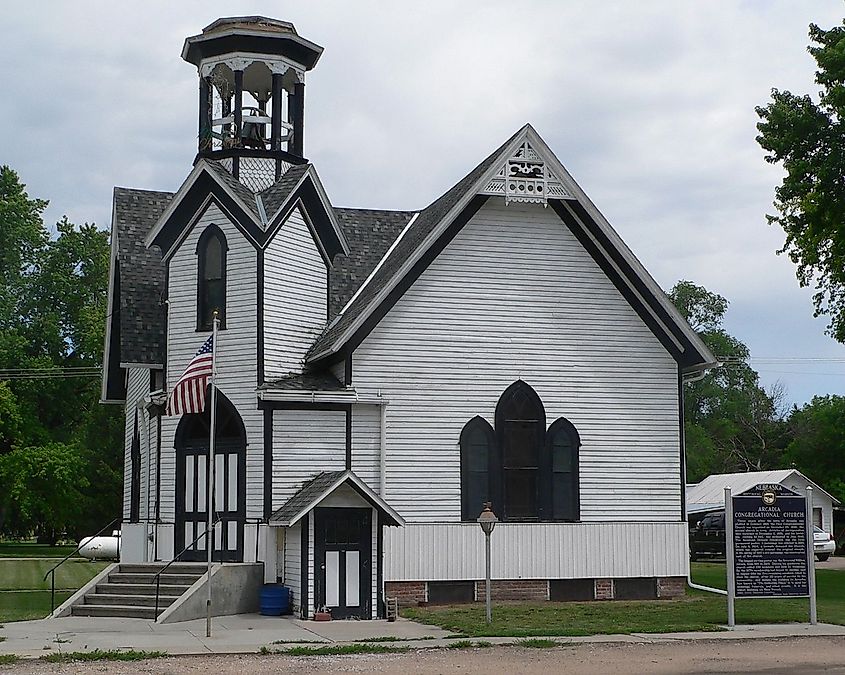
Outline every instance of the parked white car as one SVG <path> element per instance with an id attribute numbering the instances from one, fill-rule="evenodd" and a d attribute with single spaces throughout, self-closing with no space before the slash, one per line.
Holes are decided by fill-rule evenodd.
<path id="1" fill-rule="evenodd" d="M 818 527 L 814 525 L 814 549 L 815 557 L 820 561 L 826 561 L 835 550 L 836 544 L 832 536 Z"/>

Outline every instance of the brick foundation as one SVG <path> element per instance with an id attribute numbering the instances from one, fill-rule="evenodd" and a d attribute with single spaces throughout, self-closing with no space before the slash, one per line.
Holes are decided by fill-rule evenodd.
<path id="1" fill-rule="evenodd" d="M 493 580 L 491 584 L 491 600 L 509 600 L 548 601 L 548 580 Z M 484 580 L 476 582 L 476 601 L 484 602 L 486 595 L 486 584 Z"/>
<path id="2" fill-rule="evenodd" d="M 686 593 L 686 578 L 682 577 L 663 577 L 658 579 L 658 597 L 661 599 L 670 599 L 684 597 Z"/>
<path id="3" fill-rule="evenodd" d="M 549 580 L 525 580 L 515 579 L 513 580 L 493 580 L 491 587 L 491 597 L 493 601 L 549 601 Z M 399 607 L 412 607 L 428 601 L 427 582 L 420 581 L 385 582 L 385 596 L 389 598 L 397 598 Z M 661 599 L 670 599 L 684 597 L 686 592 L 686 577 L 662 577 L 657 579 L 657 597 Z M 595 600 L 613 600 L 616 596 L 614 579 L 595 579 L 593 583 Z M 483 602 L 485 598 L 485 581 L 475 580 L 475 598 L 477 602 Z"/>
<path id="4" fill-rule="evenodd" d="M 594 581 L 595 589 L 595 600 L 610 600 L 614 598 L 614 594 L 613 579 L 597 579 Z"/>
<path id="5" fill-rule="evenodd" d="M 399 582 L 385 582 L 385 596 L 389 598 L 397 598 L 399 607 L 411 607 L 416 606 L 420 603 L 424 603 L 427 599 L 426 586 L 426 582 L 418 581 L 403 581 Z"/>

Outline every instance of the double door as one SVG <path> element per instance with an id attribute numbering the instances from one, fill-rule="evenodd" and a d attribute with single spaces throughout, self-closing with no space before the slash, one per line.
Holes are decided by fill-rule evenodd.
<path id="1" fill-rule="evenodd" d="M 371 616 L 372 575 L 372 510 L 368 508 L 316 508 L 315 513 L 315 593 L 317 606 L 329 608 L 334 619 L 355 617 L 368 620 Z"/>
<path id="2" fill-rule="evenodd" d="M 212 538 L 212 559 L 217 562 L 239 562 L 243 560 L 243 526 L 245 515 L 245 472 L 243 447 L 236 444 L 220 444 L 215 448 L 214 467 L 214 492 L 212 521 L 216 522 Z M 189 546 L 180 559 L 184 561 L 203 561 L 207 559 L 207 537 L 199 537 L 208 527 L 208 448 L 201 446 L 181 447 L 177 452 L 177 477 L 175 554 Z"/>

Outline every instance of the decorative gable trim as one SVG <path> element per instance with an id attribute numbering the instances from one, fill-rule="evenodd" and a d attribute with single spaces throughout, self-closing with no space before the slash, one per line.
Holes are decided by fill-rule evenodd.
<path id="1" fill-rule="evenodd" d="M 570 207 L 592 225 L 590 236 L 602 242 L 600 246 L 592 245 L 586 248 L 611 278 L 626 298 L 685 371 L 695 371 L 712 367 L 716 362 L 715 357 L 674 307 L 657 284 L 532 127 L 526 124 L 498 153 L 491 166 L 457 198 L 454 205 L 422 240 L 416 250 L 403 261 L 366 304 L 351 302 L 327 329 L 308 358 L 309 363 L 339 361 L 354 350 L 478 209 L 488 196 L 494 194 L 514 201 L 558 204 L 555 210 L 562 217 L 573 218 Z M 582 233 L 580 240 L 585 244 L 586 221 L 575 228 Z M 512 171 L 513 182 L 502 184 Z M 553 190 L 555 194 L 568 195 L 562 198 L 550 196 Z"/>
<path id="2" fill-rule="evenodd" d="M 515 152 L 503 162 L 497 172 L 480 191 L 480 194 L 495 196 L 504 196 L 507 205 L 511 202 L 540 203 L 546 206 L 549 198 L 564 199 L 574 199 L 572 194 L 540 153 L 535 150 L 530 141 L 526 139 L 517 147 Z"/>

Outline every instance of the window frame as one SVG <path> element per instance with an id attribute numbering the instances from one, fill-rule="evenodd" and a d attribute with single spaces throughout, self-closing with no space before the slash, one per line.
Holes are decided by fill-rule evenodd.
<path id="1" fill-rule="evenodd" d="M 208 309 L 205 305 L 206 299 L 206 261 L 209 242 L 213 239 L 217 240 L 220 246 L 222 295 L 223 300 L 221 311 L 219 329 L 226 329 L 227 307 L 227 257 L 228 247 L 225 235 L 218 225 L 212 223 L 207 226 L 198 239 L 196 248 L 197 262 L 197 301 L 196 305 L 197 313 L 197 332 L 206 332 L 213 329 L 213 321 L 211 316 L 205 321 L 205 315 Z"/>
<path id="2" fill-rule="evenodd" d="M 551 516 L 548 520 L 552 522 L 580 522 L 580 449 L 581 445 L 580 436 L 575 426 L 566 417 L 559 417 L 548 427 L 545 437 L 545 449 L 549 480 L 549 489 L 548 506 Z M 574 518 L 565 518 L 555 517 L 554 510 L 554 453 L 553 442 L 557 433 L 565 433 L 569 437 L 570 445 L 571 474 L 570 487 L 573 500 L 572 509 L 574 513 Z"/>
<path id="3" fill-rule="evenodd" d="M 500 503 L 498 484 L 495 468 L 498 464 L 498 451 L 495 431 L 488 421 L 480 416 L 475 416 L 466 423 L 461 431 L 459 444 L 460 452 L 461 519 L 465 522 L 474 522 L 478 517 L 483 509 L 483 503 L 473 506 L 469 494 L 469 462 L 467 456 L 470 446 L 468 441 L 469 435 L 477 429 L 481 430 L 486 436 L 488 452 L 487 477 L 489 500 L 493 503 L 494 509 Z"/>

